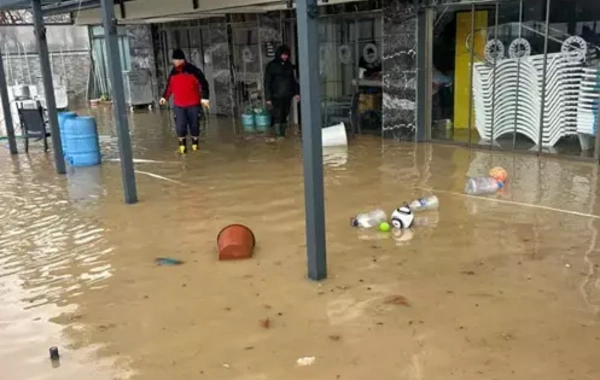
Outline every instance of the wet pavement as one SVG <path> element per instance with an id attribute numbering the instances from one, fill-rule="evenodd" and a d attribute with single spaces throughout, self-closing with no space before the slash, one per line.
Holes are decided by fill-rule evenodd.
<path id="1" fill-rule="evenodd" d="M 157 161 L 136 163 L 139 204 L 123 204 L 116 142 L 107 111 L 98 111 L 105 162 L 101 167 L 78 169 L 64 177 L 55 176 L 50 155 L 38 152 L 12 159 L 4 147 L 0 152 L 0 352 L 2 380 L 41 379 L 233 379 L 238 380 L 303 379 L 378 379 L 440 380 L 453 379 L 580 380 L 600 378 L 597 354 L 600 347 L 600 279 L 598 166 L 588 163 L 435 145 L 399 144 L 369 136 L 352 140 L 348 150 L 326 151 L 325 170 L 329 279 L 319 284 L 306 280 L 301 147 L 296 137 L 277 144 L 267 144 L 261 139 L 236 137 L 229 120 L 211 120 L 200 153 L 177 157 L 168 114 L 139 114 L 131 119 L 134 158 Z M 348 225 L 350 216 L 380 206 L 390 211 L 405 201 L 430 192 L 440 196 L 440 210 L 419 214 L 420 224 L 412 230 L 397 234 L 355 230 Z M 259 239 L 253 260 L 218 263 L 215 236 L 227 223 L 246 223 Z M 511 180 L 500 195 L 480 198 L 461 195 L 466 175 L 485 175 L 491 166 L 506 167 Z M 181 266 L 155 266 L 154 258 L 167 256 L 185 261 Z M 48 347 L 59 346 L 61 363 L 50 363 Z M 311 366 L 296 365 L 301 357 L 315 357 Z"/>

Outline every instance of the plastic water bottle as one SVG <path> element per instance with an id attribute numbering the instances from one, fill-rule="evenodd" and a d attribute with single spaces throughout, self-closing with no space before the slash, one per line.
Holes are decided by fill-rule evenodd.
<path id="1" fill-rule="evenodd" d="M 437 209 L 439 205 L 439 201 L 438 197 L 434 195 L 431 195 L 412 201 L 409 206 L 413 212 L 420 211 L 433 210 Z"/>
<path id="2" fill-rule="evenodd" d="M 473 177 L 469 178 L 465 186 L 464 193 L 471 195 L 476 195 L 491 194 L 495 193 L 503 187 L 503 183 L 498 181 L 491 177 Z"/>
<path id="3" fill-rule="evenodd" d="M 386 212 L 380 209 L 377 209 L 367 213 L 362 213 L 353 218 L 352 218 L 351 222 L 352 226 L 356 227 L 367 228 L 377 227 L 382 223 L 387 221 L 387 217 Z"/>

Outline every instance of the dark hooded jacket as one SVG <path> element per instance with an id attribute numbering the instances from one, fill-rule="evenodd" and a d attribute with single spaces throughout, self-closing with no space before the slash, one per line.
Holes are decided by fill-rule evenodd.
<path id="1" fill-rule="evenodd" d="M 290 49 L 285 46 L 280 46 L 276 52 L 276 57 L 267 65 L 264 80 L 264 84 L 265 100 L 270 101 L 274 99 L 290 99 L 299 93 L 299 86 L 296 78 L 294 65 L 292 65 L 289 59 L 285 62 L 281 59 L 281 55 L 285 53 L 289 56 L 290 54 Z"/>

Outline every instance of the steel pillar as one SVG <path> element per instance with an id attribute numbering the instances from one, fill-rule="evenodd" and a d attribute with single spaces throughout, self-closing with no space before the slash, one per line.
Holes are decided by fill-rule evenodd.
<path id="1" fill-rule="evenodd" d="M 419 8 L 418 2 L 414 5 L 417 10 L 417 103 L 417 119 L 416 142 L 423 142 L 431 140 L 431 133 L 432 125 L 431 121 L 432 103 L 432 85 L 431 81 L 432 71 L 432 58 L 433 8 Z"/>
<path id="2" fill-rule="evenodd" d="M 124 94 L 124 88 L 120 56 L 118 43 L 117 22 L 114 13 L 114 0 L 101 0 L 103 23 L 109 75 L 111 86 L 111 94 L 114 117 L 116 125 L 120 158 L 122 178 L 125 202 L 129 204 L 138 202 L 134 168 L 133 163 L 131 142 L 130 137 L 127 116 L 127 109 Z"/>
<path id="3" fill-rule="evenodd" d="M 547 70 L 548 40 L 549 35 L 550 31 L 550 18 L 551 0 L 547 0 L 545 4 L 545 30 L 544 41 L 543 56 L 544 54 L 542 73 L 541 103 L 540 116 L 539 128 L 538 141 L 538 154 L 542 154 L 542 144 L 544 124 L 544 118 L 546 109 L 545 105 L 547 85 Z"/>
<path id="4" fill-rule="evenodd" d="M 600 161 L 600 97 L 596 100 L 595 109 L 595 115 L 596 119 L 595 134 L 594 157 L 593 155 L 594 159 L 597 163 Z"/>
<path id="5" fill-rule="evenodd" d="M 41 0 L 32 0 L 32 7 L 34 22 L 34 27 L 37 43 L 44 89 L 48 119 L 50 126 L 55 167 L 58 174 L 65 174 L 66 170 L 59 129 L 56 105 L 51 66 L 49 58 L 46 33 L 46 29 L 44 25 L 43 14 L 41 6 Z"/>
<path id="6" fill-rule="evenodd" d="M 325 225 L 324 195 L 322 150 L 321 95 L 318 26 L 318 9 L 316 0 L 297 0 L 296 4 L 298 45 L 299 51 L 298 63 L 299 67 L 301 96 L 302 141 L 304 181 L 308 277 L 313 280 L 321 280 L 327 277 Z"/>
<path id="7" fill-rule="evenodd" d="M 8 141 L 9 145 L 9 150 L 11 154 L 16 154 L 18 153 L 15 136 L 8 91 L 8 85 L 6 79 L 2 55 L 2 53 L 0 50 L 0 97 L 2 101 L 2 105 L 4 116 L 4 120 L 6 128 Z"/>

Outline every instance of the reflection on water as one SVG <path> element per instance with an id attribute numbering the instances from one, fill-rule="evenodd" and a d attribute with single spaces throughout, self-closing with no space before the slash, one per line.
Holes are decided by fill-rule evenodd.
<path id="1" fill-rule="evenodd" d="M 102 183 L 102 166 L 95 166 L 93 167 L 76 167 L 78 168 L 69 167 L 67 172 L 68 190 L 70 200 L 76 203 L 88 203 L 96 201 L 105 193 Z"/>
<path id="2" fill-rule="evenodd" d="M 344 146 L 340 147 L 323 147 L 323 161 L 324 165 L 333 168 L 340 168 L 344 166 L 347 162 L 348 158 L 348 146 Z"/>
<path id="3" fill-rule="evenodd" d="M 168 114 L 139 114 L 131 118 L 134 153 L 138 177 L 140 204 L 123 204 L 115 133 L 106 112 L 98 115 L 105 161 L 103 167 L 78 169 L 61 178 L 54 175 L 49 156 L 38 153 L 11 159 L 5 150 L 0 152 L 0 359 L 5 379 L 198 379 L 363 379 L 377 374 L 379 378 L 446 379 L 450 372 L 465 380 L 489 378 L 531 379 L 600 378 L 595 354 L 600 346 L 596 327 L 600 303 L 597 236 L 599 219 L 563 213 L 561 209 L 598 215 L 596 165 L 431 145 L 400 145 L 370 137 L 350 141 L 349 148 L 324 151 L 329 279 L 321 284 L 306 282 L 303 189 L 300 140 L 292 138 L 277 144 L 237 137 L 228 121 L 212 119 L 198 153 L 179 158 Z M 359 211 L 381 207 L 389 211 L 431 189 L 440 198 L 440 210 L 417 213 L 413 229 L 386 232 L 349 228 L 348 219 Z M 227 223 L 245 223 L 253 229 L 258 242 L 253 260 L 225 263 L 216 261 L 215 234 Z M 467 175 L 485 175 L 492 166 L 505 166 L 510 176 L 507 192 L 482 199 L 461 196 Z M 174 267 L 155 266 L 155 257 L 176 257 L 186 264 Z M 53 369 L 48 357 L 48 346 L 60 346 L 61 366 Z M 315 365 L 300 369 L 294 365 L 298 357 L 316 356 Z M 557 209 L 525 208 L 509 202 L 533 203 Z M 402 305 L 390 304 L 389 299 L 407 299 Z"/>

